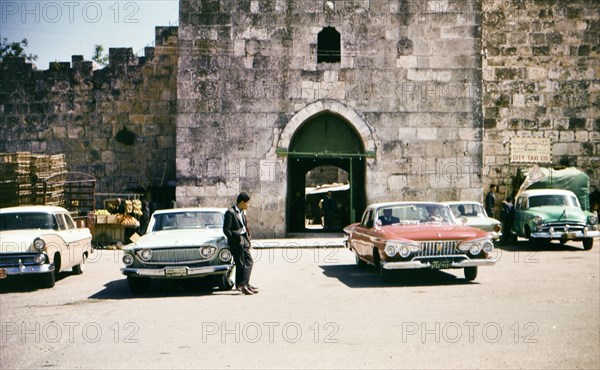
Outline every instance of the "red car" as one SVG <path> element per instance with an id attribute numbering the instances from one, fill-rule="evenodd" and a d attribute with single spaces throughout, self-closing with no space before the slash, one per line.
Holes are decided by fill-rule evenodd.
<path id="1" fill-rule="evenodd" d="M 347 235 L 346 246 L 355 253 L 356 263 L 360 267 L 370 264 L 379 269 L 383 282 L 389 281 L 391 272 L 400 269 L 449 269 L 464 268 L 465 279 L 470 280 L 476 279 L 478 266 L 487 266 L 494 265 L 496 261 L 491 255 L 494 248 L 493 241 L 487 232 L 471 227 L 461 225 L 455 220 L 449 207 L 443 204 L 427 202 L 397 202 L 373 204 L 366 208 L 360 223 L 351 224 L 343 229 Z"/>

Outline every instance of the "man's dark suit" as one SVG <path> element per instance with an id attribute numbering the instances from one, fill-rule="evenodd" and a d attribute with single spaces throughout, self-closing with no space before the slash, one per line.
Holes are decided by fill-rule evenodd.
<path id="1" fill-rule="evenodd" d="M 249 284 L 250 277 L 253 265 L 253 260 L 250 251 L 250 233 L 246 221 L 245 215 L 241 212 L 237 206 L 233 206 L 226 211 L 224 219 L 223 231 L 228 241 L 229 246 L 235 262 L 236 268 L 236 285 L 238 288 Z"/>
<path id="2" fill-rule="evenodd" d="M 397 217 L 391 216 L 387 217 L 385 216 L 381 216 L 379 219 L 381 222 L 383 226 L 395 224 L 400 222 L 399 218 Z"/>

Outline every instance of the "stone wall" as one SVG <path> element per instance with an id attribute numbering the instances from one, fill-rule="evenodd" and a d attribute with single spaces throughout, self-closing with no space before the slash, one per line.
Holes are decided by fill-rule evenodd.
<path id="1" fill-rule="evenodd" d="M 30 151 L 34 153 L 55 154 L 64 153 L 69 170 L 87 173 L 97 177 L 97 192 L 121 193 L 128 190 L 167 185 L 175 180 L 175 131 L 177 60 L 177 27 L 156 27 L 156 48 L 146 48 L 144 57 L 135 57 L 131 48 L 109 50 L 109 64 L 106 68 L 93 70 L 92 61 L 84 61 L 82 56 L 73 56 L 72 62 L 51 63 L 48 70 L 37 70 L 21 59 L 4 61 L 0 66 L 0 79 L 2 87 L 0 94 L 0 152 Z"/>
<path id="2" fill-rule="evenodd" d="M 499 182 L 502 196 L 512 191 L 510 177 L 516 175 L 518 169 L 527 170 L 535 163 L 510 163 L 510 138 L 517 137 L 535 137 L 550 138 L 552 143 L 551 164 L 538 163 L 541 165 L 556 165 L 575 166 L 587 172 L 593 184 L 599 185 L 600 175 L 600 2 L 591 0 L 500 1 L 483 0 L 483 46 L 485 54 L 483 61 L 484 156 L 488 183 Z"/>
<path id="3" fill-rule="evenodd" d="M 479 2 L 465 1 L 333 1 L 331 7 L 323 2 L 282 0 L 234 2 L 233 1 L 180 1 L 180 57 L 178 87 L 177 149 L 177 202 L 188 205 L 230 205 L 239 191 L 248 191 L 255 201 L 250 211 L 256 230 L 268 236 L 285 234 L 288 158 L 276 153 L 285 153 L 297 129 L 308 120 L 321 113 L 330 113 L 342 118 L 358 133 L 366 151 L 374 154 L 366 159 L 366 201 L 423 199 L 438 200 L 481 198 L 482 129 L 480 77 L 481 22 Z M 341 36 L 341 63 L 316 63 L 317 34 L 327 26 L 335 27 Z"/>
<path id="4" fill-rule="evenodd" d="M 146 58 L 136 58 L 130 49 L 110 49 L 110 66 L 93 72 L 91 63 L 74 56 L 71 63 L 52 63 L 48 70 L 38 71 L 22 61 L 6 61 L 0 65 L 0 152 L 26 151 L 48 154 L 64 153 L 70 170 L 94 174 L 99 180 L 99 192 L 111 192 L 176 184 L 179 205 L 229 206 L 239 191 L 248 191 L 254 200 L 250 211 L 256 236 L 283 236 L 288 209 L 289 148 L 297 131 L 319 113 L 337 116 L 351 127 L 364 146 L 366 201 L 481 199 L 488 183 L 500 183 L 500 197 L 509 192 L 517 170 L 530 168 L 534 163 L 511 163 L 510 144 L 514 137 L 541 137 L 552 139 L 552 165 L 575 165 L 588 173 L 595 184 L 600 179 L 600 135 L 598 42 L 600 29 L 599 2 L 592 0 L 438 0 L 434 1 L 386 0 L 337 1 L 247 0 L 241 1 L 219 0 L 196 1 L 180 0 L 180 28 L 156 28 L 156 48 L 146 48 Z M 317 33 L 331 25 L 341 34 L 341 59 L 340 63 L 316 63 Z"/>

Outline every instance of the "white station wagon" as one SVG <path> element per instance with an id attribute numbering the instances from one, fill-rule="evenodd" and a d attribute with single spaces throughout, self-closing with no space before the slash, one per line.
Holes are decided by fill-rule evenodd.
<path id="1" fill-rule="evenodd" d="M 20 206 L 0 209 L 0 280 L 13 276 L 21 276 L 31 274 L 40 275 L 42 287 L 53 287 L 58 273 L 70 269 L 76 274 L 83 273 L 87 259 L 92 251 L 91 241 L 93 236 L 88 228 L 78 228 L 67 210 L 61 207 L 47 206 Z"/>

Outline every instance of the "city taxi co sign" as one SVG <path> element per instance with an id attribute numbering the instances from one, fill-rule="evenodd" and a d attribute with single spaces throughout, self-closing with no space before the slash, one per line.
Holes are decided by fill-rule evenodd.
<path id="1" fill-rule="evenodd" d="M 510 143 L 510 163 L 551 163 L 551 142 L 550 138 L 515 137 L 512 137 Z"/>

